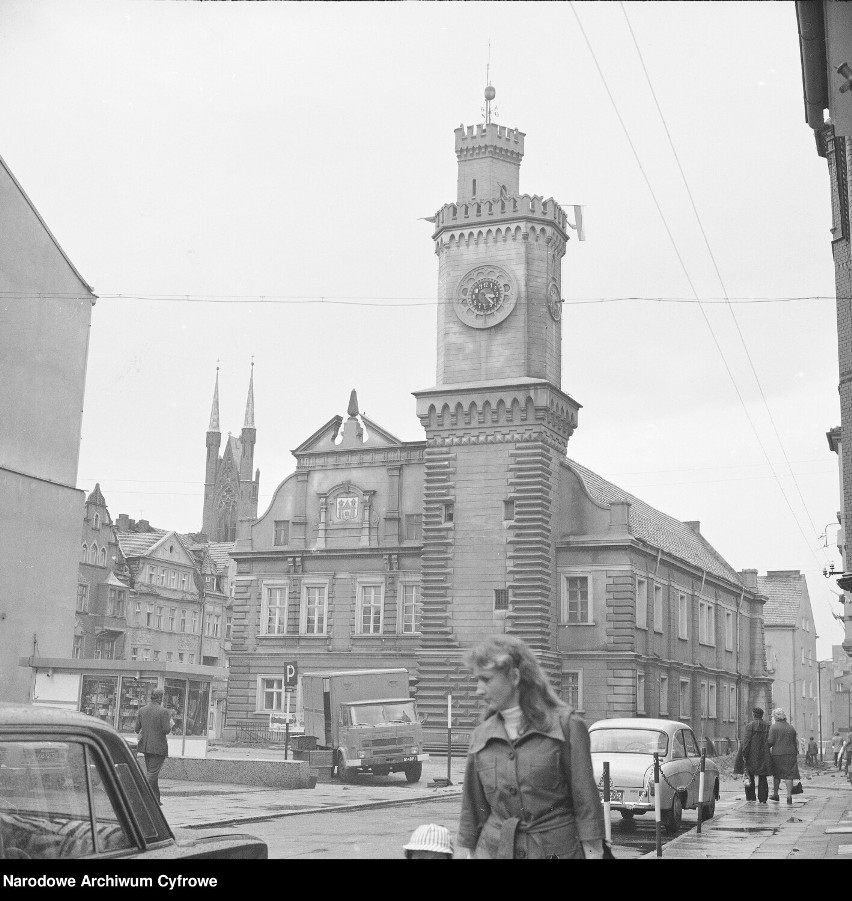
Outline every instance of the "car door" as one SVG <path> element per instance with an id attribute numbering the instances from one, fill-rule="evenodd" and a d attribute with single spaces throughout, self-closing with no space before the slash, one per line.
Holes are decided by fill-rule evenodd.
<path id="1" fill-rule="evenodd" d="M 672 736 L 672 744 L 670 757 L 663 767 L 663 774 L 668 783 L 671 792 L 685 787 L 690 782 L 691 768 L 682 729 L 677 729 Z"/>

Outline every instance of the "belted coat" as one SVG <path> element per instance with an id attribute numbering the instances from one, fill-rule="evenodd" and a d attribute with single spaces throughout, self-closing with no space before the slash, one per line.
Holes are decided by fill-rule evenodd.
<path id="1" fill-rule="evenodd" d="M 588 730 L 582 718 L 568 705 L 553 710 L 551 727 L 545 731 L 529 727 L 513 741 L 509 739 L 501 714 L 495 713 L 478 726 L 472 736 L 467 758 L 458 841 L 461 846 L 475 851 L 475 857 L 480 859 L 543 858 L 584 859 L 581 841 L 604 840 L 604 826 L 601 799 L 593 774 Z"/>
<path id="2" fill-rule="evenodd" d="M 761 719 L 756 719 L 746 725 L 742 748 L 743 760 L 745 767 L 752 776 L 772 776 L 772 764 L 768 742 L 769 725 Z"/>

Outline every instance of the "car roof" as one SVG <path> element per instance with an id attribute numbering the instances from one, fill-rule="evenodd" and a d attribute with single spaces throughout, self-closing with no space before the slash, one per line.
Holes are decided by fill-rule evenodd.
<path id="1" fill-rule="evenodd" d="M 4 728 L 29 725 L 64 726 L 79 726 L 112 734 L 116 731 L 108 724 L 98 718 L 79 712 L 61 708 L 4 701 L 0 701 L 0 728 Z"/>
<path id="2" fill-rule="evenodd" d="M 691 728 L 688 724 L 673 720 L 636 717 L 634 718 L 615 718 L 599 720 L 589 727 L 590 731 L 601 728 L 620 728 L 651 729 L 665 731 L 680 728 Z"/>

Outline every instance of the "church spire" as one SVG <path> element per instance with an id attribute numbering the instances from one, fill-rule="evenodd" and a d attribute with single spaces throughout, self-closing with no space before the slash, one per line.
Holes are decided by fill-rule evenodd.
<path id="1" fill-rule="evenodd" d="M 218 384 L 219 366 L 217 361 L 215 386 L 209 426 L 208 427 L 208 431 L 213 432 L 218 432 L 220 428 L 219 423 L 219 388 Z"/>
<path id="2" fill-rule="evenodd" d="M 253 381 L 253 373 L 254 363 L 252 358 L 250 380 L 245 415 L 245 420 L 243 428 L 255 428 L 254 417 L 254 404 Z"/>

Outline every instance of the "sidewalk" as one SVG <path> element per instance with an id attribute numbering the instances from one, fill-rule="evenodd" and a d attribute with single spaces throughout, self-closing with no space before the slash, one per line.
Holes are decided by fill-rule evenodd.
<path id="1" fill-rule="evenodd" d="M 382 777 L 362 776 L 353 784 L 342 785 L 336 778 L 330 782 L 319 782 L 314 789 L 277 789 L 258 786 L 183 781 L 160 779 L 163 811 L 171 827 L 178 828 L 198 828 L 248 825 L 253 821 L 302 813 L 348 808 L 367 808 L 460 795 L 465 762 L 465 757 L 453 758 L 451 770 L 452 787 L 429 788 L 428 783 L 437 778 L 447 778 L 446 757 L 432 756 L 423 766 L 421 782 L 409 784 L 402 773 Z M 213 749 L 210 756 L 234 759 L 283 760 L 283 750 L 233 747 Z"/>
<path id="2" fill-rule="evenodd" d="M 803 782 L 805 794 L 794 796 L 793 807 L 787 806 L 783 793 L 780 802 L 769 802 L 765 805 L 738 799 L 733 806 L 702 825 L 701 835 L 695 828 L 663 845 L 663 859 L 833 859 L 852 856 L 852 785 L 840 774 L 825 772 Z M 653 852 L 645 858 L 656 858 Z"/>

